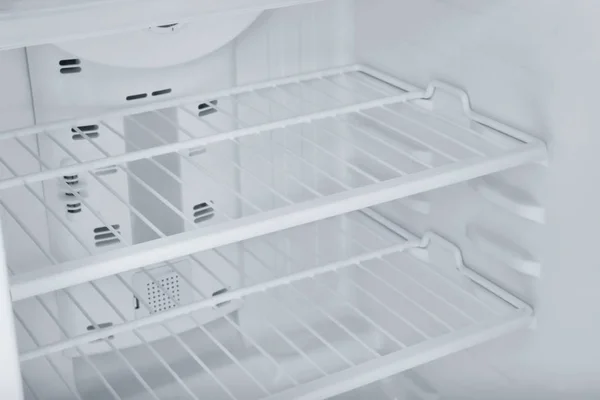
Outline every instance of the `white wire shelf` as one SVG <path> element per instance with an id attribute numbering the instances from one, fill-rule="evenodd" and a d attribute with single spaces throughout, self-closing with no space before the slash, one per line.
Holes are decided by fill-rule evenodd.
<path id="1" fill-rule="evenodd" d="M 368 207 L 545 158 L 545 146 L 537 139 L 471 112 L 466 95 L 457 93 L 465 108 L 466 121 L 458 122 L 432 109 L 436 92 L 455 90 L 437 82 L 424 92 L 365 67 L 355 66 L 273 81 L 197 97 L 123 110 L 99 118 L 63 122 L 4 133 L 0 163 L 7 177 L 0 182 L 0 199 L 29 199 L 32 208 L 43 210 L 70 247 L 48 263 L 26 267 L 28 271 L 18 271 L 12 282 L 11 293 L 18 300 L 269 233 Z M 26 226 L 18 212 L 10 212 L 10 200 L 3 200 L 3 206 L 19 226 Z M 108 238 L 101 249 L 89 238 L 93 229 L 106 230 L 91 236 Z M 36 184 L 42 182 L 45 193 L 42 197 Z M 86 226 L 87 231 L 81 232 L 74 226 Z M 62 201 L 57 207 L 53 198 L 60 197 Z M 198 201 L 186 204 L 191 196 Z"/>
<path id="2" fill-rule="evenodd" d="M 349 66 L 272 80 L 200 95 L 148 103 L 138 106 L 121 108 L 108 113 L 82 118 L 65 120 L 0 132 L 0 140 L 14 140 L 16 149 L 29 159 L 29 163 L 21 163 L 13 169 L 12 174 L 0 180 L 0 189 L 38 182 L 66 175 L 108 167 L 113 165 L 200 147 L 300 124 L 361 111 L 423 97 L 423 92 L 410 93 L 405 90 L 388 85 L 377 85 L 377 80 L 373 78 L 356 82 L 351 87 L 314 87 L 315 84 L 335 84 L 328 79 L 355 75 L 365 67 Z M 116 128 L 114 119 L 151 113 L 178 131 L 178 139 L 167 138 L 154 126 L 144 126 L 142 121 L 133 120 L 151 139 L 143 143 L 136 142 L 133 138 L 128 137 L 124 127 Z M 51 164 L 37 155 L 35 150 L 19 139 L 34 135 L 42 141 L 48 141 L 53 151 L 70 160 L 69 164 Z M 82 152 L 69 146 L 71 141 L 66 139 L 78 140 L 95 150 L 83 157 L 73 156 L 70 151 Z M 216 126 L 208 124 L 202 117 L 212 111 L 221 111 L 227 118 Z M 100 141 L 92 141 L 106 129 L 110 138 Z M 168 110 L 177 108 L 176 117 L 161 114 L 160 111 Z M 244 112 L 234 109 L 244 107 Z M 84 128 L 94 127 L 91 131 Z"/>
<path id="3" fill-rule="evenodd" d="M 241 244 L 212 250 L 190 258 L 196 269 L 221 271 L 226 264 L 240 273 L 243 285 L 209 300 L 198 283 L 188 278 L 180 259 L 168 266 L 182 284 L 175 289 L 164 279 L 160 282 L 150 267 L 142 270 L 173 303 L 159 312 L 148 297 L 137 291 L 134 277 L 122 275 L 14 303 L 25 389 L 30 399 L 83 399 L 88 398 L 153 399 L 325 399 L 380 380 L 422 364 L 527 326 L 532 320 L 531 308 L 464 266 L 457 248 L 433 233 L 420 239 L 373 214 L 359 212 L 249 240 Z M 147 308 L 146 317 L 130 319 L 125 314 L 134 307 L 132 297 L 138 299 L 141 308 Z M 185 285 L 198 292 L 199 300 L 185 305 Z M 48 342 L 53 335 L 61 341 Z M 85 331 L 76 337 L 71 332 Z M 109 317 L 104 308 L 113 310 Z M 119 296 L 123 289 L 129 296 Z"/>

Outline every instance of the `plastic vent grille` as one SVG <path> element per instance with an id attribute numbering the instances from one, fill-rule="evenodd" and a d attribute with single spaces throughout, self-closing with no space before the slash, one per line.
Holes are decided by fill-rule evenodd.
<path id="1" fill-rule="evenodd" d="M 177 305 L 181 303 L 180 284 L 179 275 L 174 273 L 157 280 L 154 282 L 146 282 L 146 292 L 148 303 L 151 309 L 151 313 L 158 313 L 177 307 Z"/>
<path id="2" fill-rule="evenodd" d="M 90 125 L 78 126 L 71 129 L 72 134 L 72 139 L 76 141 L 90 139 L 95 139 L 99 137 L 99 126 L 94 124 L 95 125 Z"/>
<path id="3" fill-rule="evenodd" d="M 210 201 L 211 202 L 204 202 L 197 204 L 193 207 L 193 211 L 194 223 L 199 224 L 207 221 L 211 219 L 215 216 L 215 211 L 211 204 L 214 202 Z"/>
<path id="4" fill-rule="evenodd" d="M 74 74 L 79 73 L 82 71 L 81 64 L 81 60 L 79 59 L 63 59 L 58 62 L 60 67 L 59 72 L 62 74 Z"/>
<path id="5" fill-rule="evenodd" d="M 66 202 L 66 209 L 67 213 L 72 214 L 79 214 L 82 210 L 82 203 L 76 198 L 75 194 L 68 191 L 64 193 L 67 198 L 71 198 L 74 200 Z M 77 189 L 80 185 L 80 180 L 79 175 L 75 174 L 76 175 L 67 175 L 63 176 L 64 181 L 68 186 L 72 188 L 74 192 L 80 195 L 82 194 L 81 190 Z"/>
<path id="6" fill-rule="evenodd" d="M 214 113 L 218 110 L 212 106 L 218 106 L 218 100 L 213 100 L 211 101 L 206 103 L 202 103 L 198 105 L 198 115 L 199 117 L 203 117 Z"/>
<path id="7" fill-rule="evenodd" d="M 120 225 L 116 224 L 112 226 L 113 230 L 112 230 L 106 226 L 100 227 L 94 229 L 94 239 L 96 247 L 102 247 L 109 246 L 115 244 L 120 243 L 120 240 L 117 236 L 114 231 L 118 232 L 120 235 Z"/>
<path id="8" fill-rule="evenodd" d="M 93 331 L 97 329 L 103 329 L 108 328 L 113 326 L 113 322 L 106 322 L 104 323 L 99 323 L 96 328 L 96 326 L 95 325 L 91 325 L 87 326 L 86 330 L 89 332 L 89 331 Z M 110 335 L 105 338 L 101 339 L 97 339 L 90 342 L 91 343 L 97 343 L 102 342 L 106 340 L 112 340 L 114 339 L 114 335 Z"/>

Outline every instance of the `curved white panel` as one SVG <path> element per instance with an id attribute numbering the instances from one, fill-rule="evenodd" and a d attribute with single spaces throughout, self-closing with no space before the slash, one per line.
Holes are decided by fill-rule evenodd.
<path id="1" fill-rule="evenodd" d="M 467 235 L 472 242 L 479 250 L 505 264 L 511 268 L 523 274 L 535 277 L 539 277 L 541 273 L 541 263 L 532 256 L 529 252 L 510 240 L 499 236 L 482 228 L 475 226 L 469 226 L 467 229 Z"/>
<path id="2" fill-rule="evenodd" d="M 492 177 L 486 177 L 471 182 L 472 188 L 488 201 L 498 206 L 507 210 L 516 215 L 541 224 L 545 223 L 545 209 L 528 193 L 519 188 Z"/>
<path id="3" fill-rule="evenodd" d="M 418 213 L 426 215 L 430 214 L 431 210 L 431 203 L 428 198 L 424 195 L 416 195 L 400 200 L 400 204 L 409 209 Z"/>
<path id="4" fill-rule="evenodd" d="M 137 31 L 65 42 L 56 45 L 62 49 L 81 58 L 98 63 L 115 66 L 135 68 L 157 68 L 181 64 L 207 55 L 227 44 L 254 22 L 261 12 L 257 11 L 219 15 L 206 15 L 188 23 L 176 23 L 152 27 Z"/>
<path id="5" fill-rule="evenodd" d="M 191 22 L 203 15 L 214 15 L 231 12 L 257 11 L 312 2 L 316 0 L 141 0 L 0 0 L 0 49 L 4 49 L 60 42 L 129 31 L 145 29 L 149 27 L 177 22 Z"/>

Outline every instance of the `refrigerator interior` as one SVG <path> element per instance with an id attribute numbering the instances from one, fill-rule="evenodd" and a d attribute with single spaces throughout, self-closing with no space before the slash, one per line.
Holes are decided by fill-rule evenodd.
<path id="1" fill-rule="evenodd" d="M 271 10 L 244 10 L 216 50 L 204 38 L 185 44 L 206 52 L 200 57 L 175 51 L 144 58 L 122 56 L 134 41 L 124 37 L 115 52 L 100 50 L 111 36 L 97 37 L 90 51 L 82 41 L 41 44 L 1 52 L 0 124 L 6 133 L 1 147 L 0 202 L 19 350 L 26 399 L 330 398 L 473 399 L 592 397 L 599 392 L 594 341 L 599 326 L 586 310 L 596 298 L 593 236 L 596 197 L 588 182 L 595 178 L 592 100 L 580 87 L 594 83 L 591 72 L 596 66 L 592 3 L 449 0 L 331 0 Z M 155 64 L 153 68 L 131 66 L 142 61 Z"/>
<path id="2" fill-rule="evenodd" d="M 536 312 L 536 327 L 468 351 L 474 356 L 456 355 L 419 369 L 437 377 L 437 381 L 452 398 L 596 398 L 599 392 L 596 338 L 600 327 L 596 319 L 586 317 L 599 297 L 595 285 L 598 275 L 592 241 L 597 213 L 597 190 L 589 183 L 596 181 L 597 120 L 593 108 L 593 91 L 579 89 L 597 87 L 598 29 L 593 17 L 599 11 L 596 2 L 530 1 L 417 1 L 381 1 L 379 8 L 366 1 L 357 1 L 357 52 L 360 60 L 421 86 L 434 79 L 441 79 L 466 89 L 476 110 L 520 128 L 542 139 L 548 146 L 550 160 L 547 166 L 533 165 L 493 176 L 524 190 L 545 212 L 544 224 L 524 220 L 485 204 L 478 205 L 471 186 L 453 187 L 432 193 L 431 218 L 400 216 L 404 226 L 415 231 L 430 229 L 442 232 L 461 247 L 467 262 L 487 268 L 485 274 L 532 305 Z M 526 253 L 517 251 L 543 268 L 538 279 L 520 279 L 507 269 L 512 257 L 502 257 L 483 242 L 471 242 L 467 225 L 501 236 L 503 245 L 515 245 Z M 385 45 L 392 37 L 395 48 L 391 52 Z"/>

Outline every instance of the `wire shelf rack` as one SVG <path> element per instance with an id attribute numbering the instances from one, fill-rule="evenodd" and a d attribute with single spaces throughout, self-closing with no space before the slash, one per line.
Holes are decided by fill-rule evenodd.
<path id="1" fill-rule="evenodd" d="M 526 326 L 532 321 L 532 311 L 528 306 L 464 266 L 457 248 L 431 232 L 420 239 L 368 210 L 325 220 L 190 256 L 196 270 L 223 272 L 225 265 L 236 271 L 240 279 L 237 287 L 230 281 L 220 283 L 231 290 L 212 298 L 186 271 L 181 259 L 173 262 L 166 267 L 180 279 L 179 293 L 165 284 L 165 270 L 158 277 L 150 267 L 141 271 L 175 307 L 157 311 L 135 284 L 135 278 L 122 274 L 14 303 L 25 388 L 32 398 L 45 399 L 49 392 L 62 399 L 100 398 L 133 399 L 151 398 L 272 399 L 323 399 L 343 393 Z M 135 316 L 135 298 L 146 311 L 145 317 Z M 197 291 L 198 297 L 186 297 L 185 291 Z"/>
<path id="2" fill-rule="evenodd" d="M 31 213 L 47 218 L 54 235 L 64 244 L 40 244 L 52 256 L 17 271 L 10 286 L 13 299 L 19 300 L 224 245 L 360 209 L 542 159 L 546 154 L 544 144 L 535 138 L 472 112 L 466 95 L 438 82 L 423 91 L 364 66 L 352 66 L 260 83 L 211 94 L 120 110 L 100 117 L 60 122 L 3 133 L 0 166 L 4 179 L 0 183 L 0 200 L 5 210 L 5 219 L 28 232 L 26 240 L 37 235 L 20 210 L 23 203 L 30 204 Z M 465 114 L 456 120 L 436 109 L 435 96 L 442 91 L 452 92 L 463 104 Z"/>
<path id="3" fill-rule="evenodd" d="M 170 153 L 240 138 L 287 127 L 401 102 L 422 97 L 422 92 L 410 93 L 405 90 L 388 85 L 383 85 L 376 79 L 363 76 L 360 65 L 332 69 L 252 84 L 200 95 L 148 103 L 134 107 L 123 107 L 104 114 L 43 124 L 2 132 L 0 136 L 2 140 L 14 140 L 24 155 L 29 154 L 30 164 L 24 164 L 24 170 L 15 169 L 14 174 L 0 180 L 0 189 L 38 182 L 48 179 Z M 141 146 L 112 124 L 116 118 L 138 115 L 145 113 L 154 114 L 179 131 L 180 135 L 176 141 L 169 141 L 153 126 L 139 127 L 154 139 Z M 49 142 L 53 151 L 61 153 L 66 158 L 71 158 L 69 165 L 49 164 L 35 154 L 35 150 L 20 142 L 22 138 L 32 135 Z M 69 138 L 83 142 L 94 149 L 84 160 L 69 153 Z M 104 128 L 114 137 L 103 142 L 90 140 L 96 137 L 79 127 L 96 126 L 95 133 Z M 218 110 L 228 117 L 220 121 L 222 126 L 213 126 L 203 120 L 202 116 Z M 347 76 L 363 79 L 346 82 L 352 86 L 321 86 L 336 84 L 335 78 L 343 78 Z M 169 119 L 159 111 L 177 108 L 177 118 Z M 233 115 L 233 108 L 245 108 L 243 112 Z M 76 134 L 64 139 L 66 132 Z M 230 105 L 218 107 L 219 103 Z"/>

